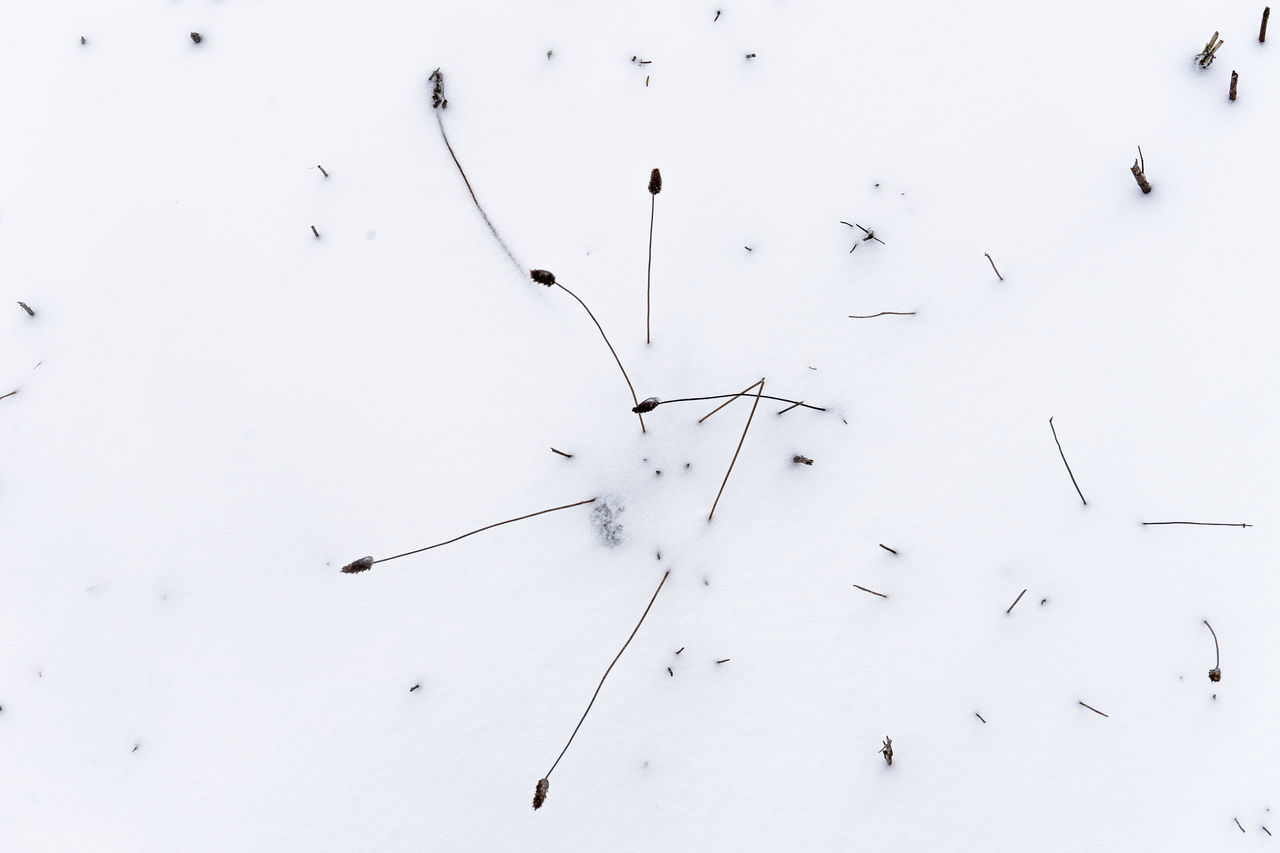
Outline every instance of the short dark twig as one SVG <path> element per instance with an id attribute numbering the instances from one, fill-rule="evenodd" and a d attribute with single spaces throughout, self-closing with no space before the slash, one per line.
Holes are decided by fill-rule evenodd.
<path id="1" fill-rule="evenodd" d="M 1239 821 L 1238 818 L 1233 818 L 1237 825 L 1240 829 L 1242 833 L 1246 833 L 1246 831 Z"/>
<path id="2" fill-rule="evenodd" d="M 311 225 L 310 227 L 313 232 L 314 236 L 319 239 L 321 235 L 319 233 L 315 225 Z"/>
<path id="3" fill-rule="evenodd" d="M 1258 39 L 1260 43 L 1265 43 L 1268 22 L 1270 11 L 1269 6 L 1264 8 L 1262 15 L 1260 30 Z"/>
<path id="4" fill-rule="evenodd" d="M 16 395 L 20 389 L 16 389 L 12 391 L 2 395 L 0 395 L 0 400 L 4 399 L 11 396 Z"/>
<path id="5" fill-rule="evenodd" d="M 898 552 L 894 549 L 881 543 L 879 547 L 897 556 Z"/>
<path id="6" fill-rule="evenodd" d="M 26 303 L 22 301 L 18 301 L 17 303 L 28 315 L 32 317 L 36 316 L 36 312 Z"/>
<path id="7" fill-rule="evenodd" d="M 883 311 L 876 314 L 870 315 L 848 315 L 849 318 L 858 319 L 869 319 L 887 315 L 907 316 L 917 314 L 913 311 L 909 312 Z"/>
<path id="8" fill-rule="evenodd" d="M 1004 280 L 1002 276 L 999 272 L 994 262 L 994 261 L 989 253 L 983 253 L 985 254 L 998 277 L 1000 281 Z"/>
<path id="9" fill-rule="evenodd" d="M 1109 715 L 1105 713 L 1100 711 L 1092 706 L 1082 701 L 1078 701 L 1080 705 L 1100 715 L 1105 717 L 1109 717 Z"/>
<path id="10" fill-rule="evenodd" d="M 732 659 L 721 659 L 714 662 L 718 665 L 721 664 L 728 662 Z"/>
<path id="11" fill-rule="evenodd" d="M 552 446 L 551 451 L 566 458 L 573 458 L 573 454 L 566 453 L 557 449 Z"/>
<path id="12" fill-rule="evenodd" d="M 975 711 L 975 715 L 983 724 L 987 723 L 980 713 L 976 712 Z"/>
<path id="13" fill-rule="evenodd" d="M 325 170 L 323 166 L 318 164 L 317 167 L 324 177 L 327 178 L 329 177 L 329 173 Z"/>
<path id="14" fill-rule="evenodd" d="M 1064 464 L 1066 467 L 1083 505 L 1087 506 L 1087 502 L 1084 498 L 1082 493 L 1067 462 L 1059 440 L 1056 434 L 1056 429 L 1053 425 L 1053 417 L 1048 420 L 1050 426 Z"/>
<path id="15" fill-rule="evenodd" d="M 367 557 L 356 561 L 343 568 L 342 572 L 352 574 L 370 569 L 373 564 L 385 562 L 426 551 L 446 545 L 496 527 L 548 513 L 591 503 L 598 499 L 594 498 L 562 506 L 547 509 L 488 525 L 442 542 L 389 557 L 373 560 Z"/>
<path id="16" fill-rule="evenodd" d="M 1213 523 L 1189 521 L 1162 521 L 1158 522 L 1141 522 L 1143 526 L 1182 525 L 1207 526 L 1221 526 L 1247 528 L 1254 525 L 1245 523 Z"/>
<path id="17" fill-rule="evenodd" d="M 765 383 L 765 378 L 762 378 L 757 384 L 759 388 L 745 427 L 734 455 L 708 517 L 708 521 L 712 520 L 715 511 L 728 479 L 732 471 L 744 442 L 755 412 L 761 397 Z"/>
<path id="18" fill-rule="evenodd" d="M 779 415 L 783 414 L 803 404 L 803 401 L 799 401 L 779 411 L 775 414 Z"/>
<path id="19" fill-rule="evenodd" d="M 888 599 L 888 596 L 884 594 L 870 589 L 857 584 L 853 584 L 854 587 L 865 592 L 884 598 Z"/>
<path id="20" fill-rule="evenodd" d="M 667 570 L 662 578 L 649 603 L 636 626 L 603 675 L 587 707 L 565 746 L 553 764 L 551 768 L 539 783 L 542 794 L 541 799 L 545 799 L 546 787 L 543 786 L 562 758 L 571 744 L 592 707 L 607 677 L 640 628 L 658 595 L 669 574 Z M 542 803 L 536 800 L 535 809 Z"/>
<path id="21" fill-rule="evenodd" d="M 1028 590 L 1024 589 L 1019 594 L 1012 604 L 1009 607 L 1006 611 L 1006 614 L 1010 614 L 1012 610 L 1025 594 Z"/>

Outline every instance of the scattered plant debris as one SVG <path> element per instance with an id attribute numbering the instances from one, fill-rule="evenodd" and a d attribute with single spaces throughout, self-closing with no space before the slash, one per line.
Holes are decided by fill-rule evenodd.
<path id="1" fill-rule="evenodd" d="M 1219 38 L 1219 32 L 1215 31 L 1203 50 L 1195 57 L 1201 68 L 1207 68 L 1211 66 L 1215 58 L 1216 52 L 1223 45 L 1223 40 Z"/>
<path id="2" fill-rule="evenodd" d="M 809 466 L 813 465 L 814 460 L 800 454 L 796 454 L 793 458 L 793 463 L 802 464 Z"/>
<path id="3" fill-rule="evenodd" d="M 887 736 L 886 737 L 883 744 L 879 751 L 883 756 L 887 765 L 891 766 L 893 762 L 893 756 L 894 752 L 891 739 Z"/>

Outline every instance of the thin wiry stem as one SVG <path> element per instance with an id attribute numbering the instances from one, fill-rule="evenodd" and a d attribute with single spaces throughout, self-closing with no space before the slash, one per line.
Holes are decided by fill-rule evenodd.
<path id="1" fill-rule="evenodd" d="M 1003 277 L 999 272 L 992 258 L 989 253 L 984 253 L 988 259 L 999 280 L 1004 281 Z"/>
<path id="2" fill-rule="evenodd" d="M 654 221 L 654 216 L 656 208 L 656 194 L 651 194 L 651 217 L 649 235 L 647 278 L 646 297 L 646 344 L 651 343 L 650 323 L 651 307 L 651 276 Z"/>
<path id="3" fill-rule="evenodd" d="M 1087 506 L 1087 502 L 1083 496 L 1066 459 L 1060 443 L 1056 435 L 1056 430 L 1053 425 L 1053 418 L 1051 417 L 1049 421 L 1054 438 L 1073 484 L 1075 487 L 1083 505 Z"/>
<path id="4" fill-rule="evenodd" d="M 910 312 L 883 311 L 876 314 L 870 315 L 848 315 L 849 318 L 860 319 L 869 319 L 887 315 L 897 315 L 904 316 L 917 314 L 914 311 Z"/>
<path id="5" fill-rule="evenodd" d="M 743 391 L 735 394 L 714 395 L 663 400 L 655 404 L 654 409 L 659 406 L 673 403 L 722 399 L 728 398 L 728 402 L 722 404 L 698 420 L 699 424 L 726 406 L 733 400 L 745 395 L 754 384 Z M 827 409 L 798 401 L 767 395 L 760 395 L 760 399 L 765 399 L 794 404 L 790 408 L 799 406 L 819 411 L 827 411 Z"/>
<path id="6" fill-rule="evenodd" d="M 464 170 L 454 152 L 446 134 L 440 110 L 436 110 L 436 116 L 441 135 L 452 158 L 469 191 L 474 203 L 492 234 L 518 271 L 523 277 L 525 268 L 516 258 L 489 218 L 486 212 L 478 200 Z"/>
<path id="7" fill-rule="evenodd" d="M 639 401 L 636 395 L 635 390 L 617 354 L 599 322 L 586 304 L 574 293 L 557 281 L 555 285 L 573 297 L 584 309 L 592 319 L 613 356 L 631 392 L 635 405 L 639 407 Z M 637 412 L 642 429 L 642 433 L 646 432 L 642 414 Z"/>
<path id="8" fill-rule="evenodd" d="M 759 385 L 759 392 L 757 392 L 755 401 L 734 455 L 708 517 L 708 522 L 712 519 L 720 498 L 745 440 L 746 435 L 761 397 L 765 382 L 764 377 L 755 385 Z"/>
<path id="9" fill-rule="evenodd" d="M 373 563 L 381 563 L 444 546 L 492 528 L 539 515 L 574 507 L 594 502 L 598 498 L 594 498 L 566 505 L 543 510 L 492 524 L 436 544 L 373 561 Z"/>
<path id="10" fill-rule="evenodd" d="M 587 707 L 565 746 L 553 764 L 551 768 L 543 778 L 547 780 L 573 741 L 597 698 L 605 680 L 638 631 L 657 597 L 669 574 L 669 569 L 663 576 L 649 603 L 636 626 L 603 675 Z"/>
<path id="11" fill-rule="evenodd" d="M 1210 624 L 1205 620 L 1203 620 L 1206 627 L 1210 630 L 1215 642 L 1215 670 L 1220 668 L 1220 650 L 1218 640 L 1216 633 Z"/>
<path id="12" fill-rule="evenodd" d="M 1243 528 L 1252 527 L 1252 524 L 1242 523 L 1212 523 L 1188 521 L 1163 521 L 1159 522 L 1142 522 L 1142 526 L 1179 525 L 1218 526 L 1239 527 Z"/>

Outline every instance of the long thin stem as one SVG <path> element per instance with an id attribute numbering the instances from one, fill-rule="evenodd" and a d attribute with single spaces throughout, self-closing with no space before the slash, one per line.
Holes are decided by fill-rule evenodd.
<path id="1" fill-rule="evenodd" d="M 0 399 L 4 399 L 19 393 L 18 389 L 4 394 L 0 395 Z"/>
<path id="2" fill-rule="evenodd" d="M 1142 526 L 1179 525 L 1218 526 L 1239 527 L 1243 528 L 1252 527 L 1253 525 L 1245 523 L 1212 523 L 1188 521 L 1163 521 L 1159 522 L 1142 522 Z"/>
<path id="3" fill-rule="evenodd" d="M 761 398 L 765 382 L 763 377 L 757 384 L 759 387 L 755 401 L 734 455 L 708 517 L 708 522 L 712 519 L 720 498 L 745 440 L 746 435 L 757 407 Z"/>
<path id="4" fill-rule="evenodd" d="M 587 707 L 565 746 L 553 764 L 551 768 L 543 778 L 547 780 L 571 744 L 592 707 L 607 677 L 638 631 L 657 597 L 669 574 L 669 569 L 663 576 L 649 603 L 636 626 L 603 675 Z"/>
<path id="5" fill-rule="evenodd" d="M 573 297 L 584 309 L 592 319 L 613 356 L 631 392 L 635 405 L 639 407 L 639 401 L 634 388 L 617 354 L 599 322 L 586 304 L 574 293 L 557 281 L 555 285 Z M 642 429 L 642 433 L 646 432 L 642 414 L 637 412 Z"/>
<path id="6" fill-rule="evenodd" d="M 651 343 L 650 325 L 651 303 L 651 276 L 654 221 L 654 216 L 656 208 L 656 194 L 651 194 L 651 216 L 649 236 L 648 259 L 646 297 L 646 344 Z"/>
<path id="7" fill-rule="evenodd" d="M 989 253 L 984 253 L 996 273 L 999 280 L 1002 281 L 1004 280 L 997 268 L 992 258 Z"/>
<path id="8" fill-rule="evenodd" d="M 702 423 L 716 413 L 727 406 L 733 401 L 747 393 L 759 383 L 754 383 L 742 391 L 732 395 L 718 395 L 713 398 L 728 397 L 727 401 L 719 405 L 706 415 L 699 419 L 697 423 Z M 678 399 L 679 400 L 669 402 L 673 402 L 682 401 Z M 697 399 L 695 398 L 684 398 L 687 399 Z"/>
<path id="9" fill-rule="evenodd" d="M 452 158 L 473 200 L 485 223 L 519 273 L 523 276 L 526 268 L 517 260 L 505 241 L 498 232 L 480 203 L 450 143 L 445 130 L 440 110 L 435 110 L 436 116 L 441 135 Z"/>
<path id="10" fill-rule="evenodd" d="M 728 402 L 722 404 L 697 421 L 702 422 L 734 400 L 746 394 L 754 384 L 743 391 L 735 394 L 714 395 L 663 400 L 656 403 L 653 407 L 674 403 L 723 399 L 728 398 Z M 793 404 L 791 408 L 799 406 L 818 411 L 827 411 L 827 409 L 799 401 L 767 395 L 760 395 L 760 399 L 779 401 Z"/>
<path id="11" fill-rule="evenodd" d="M 871 315 L 848 315 L 849 318 L 858 319 L 869 319 L 887 315 L 897 315 L 901 316 L 916 315 L 915 311 L 909 312 L 884 311 Z"/>
<path id="12" fill-rule="evenodd" d="M 1215 642 L 1215 670 L 1220 669 L 1220 650 L 1218 640 L 1216 633 L 1210 624 L 1205 620 L 1203 620 L 1206 627 L 1210 630 Z"/>
<path id="13" fill-rule="evenodd" d="M 598 498 L 594 498 L 562 506 L 547 509 L 488 525 L 442 542 L 392 556 L 372 561 L 372 563 L 381 563 L 444 546 L 492 528 L 522 520 L 543 514 L 583 505 L 594 502 Z"/>
<path id="14" fill-rule="evenodd" d="M 1062 458 L 1077 492 L 1081 499 L 1083 505 L 1087 506 L 1087 501 L 1085 500 L 1066 459 L 1060 443 L 1056 434 L 1056 430 L 1053 425 L 1053 419 L 1051 416 L 1049 423 Z"/>

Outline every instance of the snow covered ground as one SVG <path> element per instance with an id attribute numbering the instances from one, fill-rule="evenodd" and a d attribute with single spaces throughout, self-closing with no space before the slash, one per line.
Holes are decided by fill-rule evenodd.
<path id="1" fill-rule="evenodd" d="M 0 395 L 0 469 L 0 848 L 7 851 L 1196 850 L 1272 844 L 1280 773 L 1276 544 L 1276 256 L 1280 67 L 1255 3 L 934 3 L 449 3 L 74 2 L 10 8 L 0 35 Z M 476 194 L 522 267 L 549 269 L 593 309 L 643 399 L 727 394 L 765 377 L 765 393 L 825 407 L 825 412 L 762 400 L 714 515 L 707 519 L 753 404 L 742 398 L 699 425 L 714 402 L 663 405 L 638 424 L 629 390 L 591 320 L 567 294 L 519 275 L 483 222 L 439 134 L 427 75 L 445 73 L 444 127 Z M 554 773 L 540 811 L 531 799 L 666 570 L 667 582 Z M 598 503 L 531 518 L 349 576 L 340 566 L 430 545 L 490 523 L 594 497 Z M 652 345 L 644 342 L 651 168 L 664 176 L 654 215 Z M 620 544 L 603 541 L 592 509 L 619 507 Z M 1143 196 L 1128 170 L 1140 144 L 1154 192 Z M 1215 29 L 1225 41 L 1208 70 L 1191 59 Z M 1254 527 L 1141 526 L 1168 520 L 1247 523 Z M 1050 417 L 1085 500 L 1077 496 L 1049 426 Z"/>

